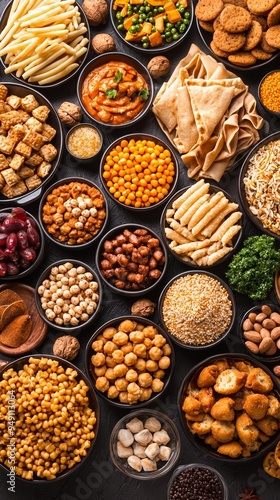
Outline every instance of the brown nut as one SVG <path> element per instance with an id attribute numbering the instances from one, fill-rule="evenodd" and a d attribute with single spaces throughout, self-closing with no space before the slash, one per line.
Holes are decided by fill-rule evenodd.
<path id="1" fill-rule="evenodd" d="M 273 342 L 271 338 L 269 337 L 264 337 L 259 345 L 259 353 L 261 354 L 266 353 L 267 350 L 272 346 Z"/>
<path id="2" fill-rule="evenodd" d="M 276 312 L 272 312 L 270 316 L 271 319 L 275 321 L 279 326 L 280 324 L 280 314 Z"/>
<path id="3" fill-rule="evenodd" d="M 262 322 L 267 316 L 268 315 L 262 312 L 258 314 L 257 315 L 255 319 L 257 322 L 262 323 Z"/>
<path id="4" fill-rule="evenodd" d="M 260 332 L 262 328 L 262 325 L 259 323 L 255 322 L 253 326 L 253 329 L 258 332 Z"/>
<path id="5" fill-rule="evenodd" d="M 266 350 L 265 355 L 271 356 L 275 355 L 277 351 L 277 347 L 275 342 L 272 339 L 272 343 L 270 347 Z"/>
<path id="6" fill-rule="evenodd" d="M 278 339 L 280 336 L 280 326 L 278 326 L 274 328 L 271 331 L 271 337 L 274 341 Z"/>
<path id="7" fill-rule="evenodd" d="M 250 314 L 249 312 L 248 319 L 250 319 L 252 323 L 254 323 L 256 319 L 256 314 L 255 312 L 251 312 Z"/>
<path id="8" fill-rule="evenodd" d="M 101 24 L 106 24 L 107 20 L 108 20 L 109 8 L 106 0 L 83 0 L 82 7 L 84 11 L 90 25 L 93 26 L 97 26 Z"/>
<path id="9" fill-rule="evenodd" d="M 58 114 L 61 121 L 64 125 L 70 128 L 71 127 L 81 122 L 82 118 L 82 111 L 80 107 L 74 103 L 68 102 L 66 101 L 62 103 L 58 109 Z"/>
<path id="10" fill-rule="evenodd" d="M 131 310 L 131 314 L 140 316 L 147 317 L 153 314 L 155 309 L 156 304 L 151 301 L 152 300 L 146 299 L 139 299 L 132 305 Z"/>
<path id="11" fill-rule="evenodd" d="M 272 312 L 271 307 L 265 304 L 263 306 L 262 304 L 261 311 L 264 313 L 268 316 L 270 316 Z"/>
<path id="12" fill-rule="evenodd" d="M 152 78 L 157 79 L 163 76 L 169 72 L 170 70 L 170 62 L 167 57 L 163 56 L 154 56 L 148 63 L 147 68 L 152 77 Z"/>
<path id="13" fill-rule="evenodd" d="M 115 42 L 112 36 L 106 33 L 102 33 L 95 35 L 92 39 L 91 44 L 93 49 L 96 54 L 100 54 L 108 52 L 115 51 L 116 47 Z"/>
<path id="14" fill-rule="evenodd" d="M 269 318 L 267 318 L 263 320 L 262 325 L 265 328 L 269 330 L 271 330 L 276 327 L 277 324 L 276 323 L 273 319 Z"/>
<path id="15" fill-rule="evenodd" d="M 276 342 L 277 348 L 280 349 L 280 338 L 278 338 Z"/>
<path id="16" fill-rule="evenodd" d="M 261 328 L 260 333 L 260 334 L 263 339 L 266 338 L 271 338 L 270 331 L 265 328 Z"/>
<path id="17" fill-rule="evenodd" d="M 245 339 L 251 341 L 255 343 L 260 343 L 262 341 L 262 337 L 261 337 L 260 333 L 257 332 L 253 330 L 249 330 L 251 331 L 244 331 L 243 334 Z"/>
<path id="18" fill-rule="evenodd" d="M 273 370 L 274 374 L 278 377 L 280 377 L 280 365 L 277 365 L 273 367 Z"/>
<path id="19" fill-rule="evenodd" d="M 245 344 L 250 351 L 255 354 L 258 354 L 259 353 L 259 349 L 258 345 L 253 342 L 249 341 L 246 341 Z"/>
<path id="20" fill-rule="evenodd" d="M 70 335 L 67 335 L 60 337 L 54 342 L 53 347 L 53 354 L 57 356 L 61 357 L 70 361 L 74 359 L 75 359 L 78 354 L 80 348 L 80 344 L 78 340 L 74 337 Z"/>
<path id="21" fill-rule="evenodd" d="M 248 318 L 243 322 L 243 325 L 242 326 L 244 331 L 249 331 L 253 329 L 253 325 L 252 321 Z"/>

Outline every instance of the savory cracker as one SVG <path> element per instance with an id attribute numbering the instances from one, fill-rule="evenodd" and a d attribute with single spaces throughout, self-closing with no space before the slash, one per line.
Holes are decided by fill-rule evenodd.
<path id="1" fill-rule="evenodd" d="M 246 38 L 245 34 L 241 33 L 229 33 L 226 31 L 221 29 L 217 29 L 213 35 L 213 40 L 215 44 L 220 50 L 231 53 L 239 50 L 245 44 Z"/>
<path id="2" fill-rule="evenodd" d="M 211 21 L 205 21 L 199 20 L 199 24 L 201 28 L 208 32 L 213 33 L 214 31 L 213 22 Z"/>
<path id="3" fill-rule="evenodd" d="M 228 59 L 230 62 L 239 66 L 248 67 L 246 66 L 251 66 L 256 63 L 257 59 L 258 58 L 254 57 L 252 53 L 243 51 L 241 51 L 234 54 L 229 54 Z"/>
<path id="4" fill-rule="evenodd" d="M 252 20 L 250 29 L 247 31 L 246 36 L 246 40 L 244 45 L 242 48 L 243 51 L 249 51 L 258 45 L 262 38 L 262 34 L 263 32 L 261 24 L 257 21 L 256 20 Z"/>
<path id="5" fill-rule="evenodd" d="M 251 50 L 251 54 L 258 60 L 264 61 L 268 60 L 272 57 L 272 53 L 265 52 L 263 49 L 257 47 Z"/>
<path id="6" fill-rule="evenodd" d="M 200 0 L 197 4 L 195 8 L 195 14 L 198 19 L 202 21 L 209 21 L 214 20 L 217 16 L 222 10 L 224 6 L 223 1 L 221 0 Z"/>
<path id="7" fill-rule="evenodd" d="M 267 23 L 268 27 L 271 27 L 276 25 L 280 23 L 280 4 L 278 4 L 268 13 L 267 18 Z"/>
<path id="8" fill-rule="evenodd" d="M 245 31 L 250 28 L 252 22 L 252 18 L 250 12 L 244 8 L 233 5 L 228 5 L 222 10 L 220 19 L 223 29 L 231 33 L 239 33 Z"/>
<path id="9" fill-rule="evenodd" d="M 229 53 L 225 51 L 223 51 L 219 48 L 218 48 L 213 40 L 210 43 L 210 47 L 211 49 L 214 53 L 216 55 L 219 57 L 224 57 L 224 58 L 228 57 Z"/>
<path id="10" fill-rule="evenodd" d="M 274 8 L 274 7 L 277 3 L 277 0 L 247 0 L 247 6 L 250 11 L 255 14 L 259 14 L 261 15 L 265 14 L 269 11 Z"/>
<path id="11" fill-rule="evenodd" d="M 263 33 L 262 36 L 260 43 L 260 48 L 265 52 L 269 53 L 273 53 L 277 51 L 277 49 L 268 44 L 265 37 L 265 33 Z"/>
<path id="12" fill-rule="evenodd" d="M 269 27 L 265 34 L 265 39 L 266 41 L 269 45 L 278 49 L 280 49 L 280 25 Z"/>

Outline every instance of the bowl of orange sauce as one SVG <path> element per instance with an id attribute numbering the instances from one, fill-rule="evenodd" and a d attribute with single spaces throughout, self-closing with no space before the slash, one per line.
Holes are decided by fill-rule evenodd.
<path id="1" fill-rule="evenodd" d="M 97 124 L 115 128 L 129 126 L 139 121 L 147 114 L 151 107 L 153 101 L 154 93 L 153 81 L 146 67 L 134 57 L 121 53 L 110 52 L 101 55 L 92 60 L 85 66 L 80 75 L 77 84 L 77 93 L 80 104 L 84 112 L 88 118 Z"/>
<path id="2" fill-rule="evenodd" d="M 66 136 L 65 142 L 66 148 L 71 157 L 80 162 L 87 162 L 97 157 L 101 150 L 103 143 L 103 136 L 101 132 L 92 124 L 84 123 L 79 123 L 70 129 Z"/>

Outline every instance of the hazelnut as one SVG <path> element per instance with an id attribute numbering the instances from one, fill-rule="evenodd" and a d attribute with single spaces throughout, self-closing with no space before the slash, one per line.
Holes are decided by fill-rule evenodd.
<path id="1" fill-rule="evenodd" d="M 60 357 L 70 361 L 74 359 L 75 359 L 78 354 L 80 348 L 80 344 L 78 340 L 74 337 L 69 335 L 59 337 L 54 343 L 53 346 L 53 354 Z"/>
<path id="2" fill-rule="evenodd" d="M 82 118 L 82 111 L 80 107 L 80 106 L 70 102 L 63 102 L 58 109 L 58 114 L 61 121 L 64 125 L 70 128 L 71 127 L 81 122 Z"/>
<path id="3" fill-rule="evenodd" d="M 152 77 L 152 78 L 156 79 L 161 77 L 168 73 L 170 70 L 170 61 L 164 56 L 154 56 L 148 63 L 147 68 Z"/>
<path id="4" fill-rule="evenodd" d="M 106 0 L 83 0 L 82 7 L 90 25 L 93 26 L 97 26 L 101 24 L 106 24 L 108 19 L 109 9 Z"/>
<path id="5" fill-rule="evenodd" d="M 277 366 L 274 366 L 273 370 L 274 374 L 278 377 L 280 377 L 280 365 L 275 365 Z"/>
<path id="6" fill-rule="evenodd" d="M 116 50 L 115 42 L 112 36 L 108 34 L 104 33 L 101 33 L 94 36 L 91 43 L 93 49 L 96 54 L 100 54 Z"/>
<path id="7" fill-rule="evenodd" d="M 152 300 L 146 299 L 140 299 L 133 303 L 133 304 L 131 308 L 131 313 L 132 315 L 136 315 L 144 317 L 147 317 L 153 314 L 155 309 L 156 304 L 151 301 Z"/>

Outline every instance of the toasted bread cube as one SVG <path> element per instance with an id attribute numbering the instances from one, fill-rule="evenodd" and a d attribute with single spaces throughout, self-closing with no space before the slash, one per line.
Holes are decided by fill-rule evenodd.
<path id="1" fill-rule="evenodd" d="M 46 121 L 50 112 L 50 109 L 45 105 L 41 105 L 34 109 L 32 112 L 33 117 L 37 118 L 39 121 L 44 122 Z"/>
<path id="2" fill-rule="evenodd" d="M 9 163 L 5 155 L 1 153 L 0 154 L 0 171 L 6 168 L 8 168 L 9 164 Z"/>
<path id="3" fill-rule="evenodd" d="M 10 111 L 6 111 L 5 113 L 1 113 L 0 116 L 1 123 L 2 127 L 6 130 L 8 130 L 13 126 L 19 123 L 22 123 L 21 117 L 19 111 L 20 110 L 12 110 Z"/>
<path id="4" fill-rule="evenodd" d="M 22 140 L 24 143 L 30 146 L 35 150 L 38 151 L 42 146 L 44 142 L 43 140 L 43 136 L 34 130 L 29 129 Z"/>
<path id="5" fill-rule="evenodd" d="M 13 95 L 9 95 L 11 96 L 7 96 L 6 101 L 12 108 L 13 109 L 18 109 L 21 105 L 21 98 L 19 96 Z"/>
<path id="6" fill-rule="evenodd" d="M 38 120 L 32 116 L 25 122 L 25 125 L 30 129 L 36 131 L 36 132 L 41 133 L 43 129 L 43 124 Z"/>
<path id="7" fill-rule="evenodd" d="M 39 106 L 39 104 L 34 96 L 35 95 L 29 94 L 28 95 L 21 99 L 21 105 L 22 109 L 29 113 L 32 113 L 33 110 Z"/>
<path id="8" fill-rule="evenodd" d="M 1 191 L 3 195 L 7 197 L 8 198 L 13 198 L 24 194 L 27 192 L 27 188 L 25 182 L 22 180 L 21 179 L 18 183 L 12 186 L 10 186 L 6 184 Z"/>
<path id="9" fill-rule="evenodd" d="M 43 159 L 42 156 L 41 156 L 36 153 L 33 153 L 30 158 L 26 160 L 25 164 L 31 167 L 35 167 L 34 168 L 42 163 Z"/>
<path id="10" fill-rule="evenodd" d="M 39 152 L 43 157 L 43 159 L 49 162 L 53 161 L 54 159 L 57 155 L 57 149 L 51 144 L 45 144 L 45 145 L 41 147 Z"/>
<path id="11" fill-rule="evenodd" d="M 38 167 L 36 171 L 37 175 L 42 178 L 45 178 L 49 174 L 52 167 L 51 163 L 47 162 L 48 161 L 43 161 Z"/>
<path id="12" fill-rule="evenodd" d="M 8 133 L 8 137 L 9 137 L 16 142 L 18 142 L 22 140 L 26 133 L 26 129 L 24 125 L 22 124 L 17 124 L 15 125 L 9 129 Z"/>
<path id="13" fill-rule="evenodd" d="M 18 117 L 19 115 L 20 121 L 21 123 L 25 123 L 30 117 L 30 116 L 27 112 L 22 109 L 18 109 L 17 111 L 18 113 Z"/>
<path id="14" fill-rule="evenodd" d="M 46 123 L 45 122 L 42 126 L 42 130 L 41 132 L 45 142 L 51 142 L 53 138 L 54 138 L 56 134 L 56 130 L 50 125 Z"/>
<path id="15" fill-rule="evenodd" d="M 9 168 L 2 170 L 2 172 L 1 172 L 4 178 L 7 185 L 12 186 L 16 184 L 20 179 L 20 178 L 15 171 L 11 168 Z"/>
<path id="16" fill-rule="evenodd" d="M 13 150 L 15 146 L 15 141 L 10 138 L 11 137 L 0 136 L 0 152 L 4 153 L 4 154 L 8 155 L 12 154 Z"/>
<path id="17" fill-rule="evenodd" d="M 14 171 L 18 171 L 22 166 L 23 165 L 25 160 L 24 156 L 21 155 L 17 153 L 15 153 L 12 158 L 10 162 L 9 163 L 9 167 L 13 169 Z"/>
<path id="18" fill-rule="evenodd" d="M 34 174 L 34 170 L 29 167 L 25 165 L 23 165 L 17 173 L 21 179 L 26 179 L 32 177 Z"/>
<path id="19" fill-rule="evenodd" d="M 7 97 L 8 93 L 8 89 L 5 85 L 1 84 L 0 85 L 0 99 L 5 101 Z"/>
<path id="20" fill-rule="evenodd" d="M 16 145 L 15 150 L 15 152 L 22 155 L 26 158 L 30 158 L 32 151 L 32 147 L 27 144 L 26 144 L 22 141 L 21 141 Z"/>
<path id="21" fill-rule="evenodd" d="M 29 191 L 30 191 L 38 187 L 42 184 L 42 182 L 40 178 L 37 174 L 34 174 L 33 176 L 26 179 L 25 180 L 26 185 Z"/>
<path id="22" fill-rule="evenodd" d="M 0 174 L 0 190 L 4 187 L 6 183 L 5 184 L 5 180 L 1 173 Z"/>
<path id="23" fill-rule="evenodd" d="M 4 100 L 0 99 L 0 114 L 4 113 L 6 110 L 6 105 Z"/>
<path id="24" fill-rule="evenodd" d="M 7 136 L 7 132 L 4 128 L 0 126 L 0 135 Z"/>

